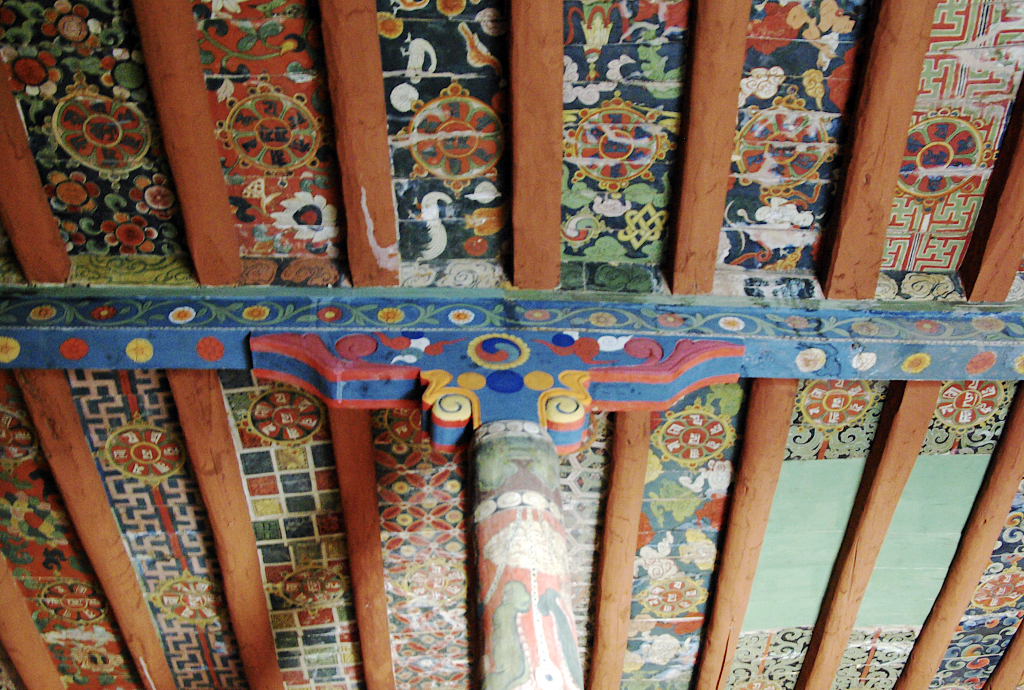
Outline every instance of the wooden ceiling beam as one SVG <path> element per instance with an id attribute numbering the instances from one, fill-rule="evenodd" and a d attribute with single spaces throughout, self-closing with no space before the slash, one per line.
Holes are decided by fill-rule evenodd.
<path id="1" fill-rule="evenodd" d="M 25 690 L 66 690 L 49 649 L 37 629 L 18 582 L 10 571 L 8 561 L 0 554 L 0 644 L 7 653 L 25 686 Z"/>
<path id="2" fill-rule="evenodd" d="M 1006 300 L 1024 255 L 1024 108 L 1016 107 L 1013 111 L 985 196 L 960 269 L 960 274 L 969 302 L 1000 302 Z M 1018 104 L 1024 93 L 1023 85 L 1018 92 Z"/>
<path id="3" fill-rule="evenodd" d="M 563 70 L 563 25 L 562 4 L 545 0 L 517 0 L 510 4 L 510 88 L 512 131 L 512 179 L 513 279 L 515 287 L 526 289 L 553 289 L 559 286 L 561 261 L 561 209 L 563 130 L 562 74 Z"/>
<path id="4" fill-rule="evenodd" d="M 70 275 L 70 261 L 56 221 L 43 188 L 18 105 L 8 86 L 10 78 L 9 68 L 0 60 L 0 170 L 0 222 L 9 237 L 14 255 L 26 279 L 33 283 L 64 283 Z"/>
<path id="5" fill-rule="evenodd" d="M 347 544 L 350 572 L 363 668 L 367 690 L 394 690 L 395 684 L 388 617 L 388 604 L 385 589 L 380 520 L 370 410 L 350 410 L 330 407 L 329 417 L 333 448 L 339 480 L 342 513 Z"/>
<path id="6" fill-rule="evenodd" d="M 969 517 L 946 577 L 920 633 L 894 690 L 927 690 L 941 663 L 946 650 L 991 558 L 992 551 L 1001 532 L 1024 473 L 1024 388 L 1018 388 L 1008 419 Z"/>
<path id="7" fill-rule="evenodd" d="M 714 598 L 710 605 L 705 637 L 700 653 L 695 690 L 725 690 L 747 607 L 776 488 L 781 470 L 799 381 L 791 379 L 755 379 L 751 389 L 743 438 L 750 442 L 743 442 L 736 479 L 733 485 L 724 544 L 718 566 Z"/>
<path id="8" fill-rule="evenodd" d="M 1024 626 L 1018 625 L 1016 633 L 1000 659 L 998 665 L 984 685 L 983 690 L 1015 690 L 1024 678 L 1024 634 L 1022 630 Z"/>
<path id="9" fill-rule="evenodd" d="M 675 236 L 672 290 L 674 294 L 706 294 L 712 289 L 718 245 L 723 223 L 737 123 L 737 104 L 746 53 L 746 39 L 751 8 L 749 0 L 697 0 L 690 59 L 688 114 L 680 140 L 680 164 L 673 212 Z"/>
<path id="10" fill-rule="evenodd" d="M 246 679 L 253 690 L 282 690 L 284 679 L 277 663 L 277 656 L 253 529 L 250 520 L 237 453 L 231 433 L 231 426 L 217 374 L 211 370 L 167 370 L 167 376 L 176 405 L 192 468 L 201 492 L 214 538 L 230 620 L 237 641 Z"/>
<path id="11" fill-rule="evenodd" d="M 189 4 L 172 0 L 132 0 L 150 85 L 156 105 L 163 145 L 173 174 L 174 185 L 184 223 L 187 242 L 198 281 L 202 285 L 233 285 L 239 282 L 241 275 L 240 240 L 229 201 L 196 38 L 196 23 Z"/>
<path id="12" fill-rule="evenodd" d="M 876 562 L 901 496 L 919 454 L 937 403 L 942 382 L 925 381 L 895 382 L 890 383 L 880 420 L 865 467 L 851 515 L 796 684 L 796 690 L 829 690 L 839 668 Z"/>
<path id="13" fill-rule="evenodd" d="M 919 88 L 921 69 L 929 45 L 932 25 L 938 0 L 882 0 L 878 7 L 878 18 L 871 41 L 867 66 L 863 72 L 859 99 L 851 129 L 852 135 L 841 203 L 831 235 L 825 238 L 828 259 L 827 274 L 822 278 L 823 292 L 828 299 L 870 299 L 874 297 L 884 253 L 885 240 L 902 158 Z"/>
<path id="14" fill-rule="evenodd" d="M 388 136 L 382 62 L 379 42 L 376 3 L 372 0 L 324 0 L 321 4 L 322 27 L 329 89 L 331 97 L 335 136 L 347 232 L 347 252 L 352 282 L 355 287 L 397 286 L 400 260 L 398 253 L 395 200 L 391 172 L 391 159 Z"/>
<path id="15" fill-rule="evenodd" d="M 53 476 L 93 569 L 100 583 L 136 666 L 147 690 L 166 690 L 176 686 L 153 620 L 151 612 L 126 551 L 101 478 L 82 427 L 65 372 L 57 370 L 16 370 L 15 375 Z"/>
<path id="16" fill-rule="evenodd" d="M 590 663 L 589 690 L 618 690 L 621 685 L 627 643 L 632 601 L 633 575 L 651 435 L 651 413 L 647 411 L 616 412 L 612 450 L 612 466 L 605 512 L 598 580 L 598 597 L 594 622 L 594 638 Z"/>

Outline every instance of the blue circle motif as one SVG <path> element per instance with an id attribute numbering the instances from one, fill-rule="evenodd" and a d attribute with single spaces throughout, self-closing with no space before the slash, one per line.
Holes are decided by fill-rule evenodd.
<path id="1" fill-rule="evenodd" d="M 515 393 L 521 390 L 524 385 L 523 377 L 519 374 L 510 370 L 501 370 L 490 373 L 486 378 L 487 387 L 495 392 L 507 394 Z"/>

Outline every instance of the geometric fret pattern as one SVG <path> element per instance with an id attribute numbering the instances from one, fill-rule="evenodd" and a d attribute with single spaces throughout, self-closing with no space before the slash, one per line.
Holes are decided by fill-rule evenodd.
<path id="1" fill-rule="evenodd" d="M 220 573 L 200 491 L 188 464 L 171 394 L 163 375 L 155 371 L 69 371 L 69 377 L 79 413 L 125 545 L 163 643 L 165 654 L 180 690 L 198 690 L 247 687 L 218 580 Z"/>
<path id="2" fill-rule="evenodd" d="M 937 9 L 929 49 L 923 65 L 918 97 L 910 127 L 889 224 L 883 270 L 957 271 L 975 223 L 995 158 L 1020 81 L 1023 66 L 1019 49 L 1007 48 L 1020 43 L 1019 21 L 1024 17 L 1024 3 L 1016 1 L 993 3 L 982 0 L 942 0 Z"/>
<path id="3" fill-rule="evenodd" d="M 0 548 L 12 573 L 19 584 L 35 623 L 53 657 L 53 662 L 67 685 L 93 690 L 113 686 L 126 690 L 138 690 L 142 687 L 116 622 L 111 614 L 100 584 L 93 573 L 49 470 L 47 460 L 40 448 L 19 391 L 9 372 L 0 373 Z M 7 690 L 24 690 L 9 660 L 0 649 L 0 688 Z M 86 601 L 85 606 L 74 606 L 72 598 Z"/>
<path id="4" fill-rule="evenodd" d="M 279 664 L 288 690 L 355 690 L 362 687 L 362 674 L 341 519 L 338 480 L 326 412 L 319 402 L 298 389 L 255 381 L 249 371 L 221 371 L 221 385 L 234 422 L 233 431 L 258 550 Z"/>

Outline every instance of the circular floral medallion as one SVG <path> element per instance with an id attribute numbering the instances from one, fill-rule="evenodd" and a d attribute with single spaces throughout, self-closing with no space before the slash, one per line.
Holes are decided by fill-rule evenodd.
<path id="1" fill-rule="evenodd" d="M 972 598 L 972 605 L 981 608 L 991 611 L 1013 605 L 1024 596 L 1024 572 L 1015 568 L 1011 568 L 995 575 L 983 579 Z"/>
<path id="2" fill-rule="evenodd" d="M 249 420 L 256 433 L 272 443 L 301 443 L 313 436 L 322 426 L 325 415 L 322 405 L 312 396 L 300 390 L 277 388 L 262 394 L 254 401 L 249 410 Z"/>
<path id="3" fill-rule="evenodd" d="M 965 185 L 970 180 L 971 172 L 982 165 L 985 151 L 982 134 L 969 119 L 944 114 L 924 120 L 913 126 L 909 132 L 898 179 L 898 187 L 908 194 L 917 197 L 937 197 L 948 194 Z M 962 170 L 964 174 L 955 174 Z"/>
<path id="4" fill-rule="evenodd" d="M 296 606 L 307 607 L 314 607 L 341 601 L 344 597 L 346 588 L 343 577 L 337 570 L 316 568 L 296 570 L 284 578 L 280 585 L 280 593 L 287 601 Z"/>
<path id="5" fill-rule="evenodd" d="M 489 173 L 493 170 L 503 151 L 503 134 L 501 122 L 492 108 L 482 101 L 472 97 L 458 84 L 453 84 L 417 111 L 406 131 L 415 141 L 410 151 L 416 163 L 414 174 L 435 176 L 446 180 L 453 189 L 462 190 L 469 180 Z"/>
<path id="6" fill-rule="evenodd" d="M 757 175 L 770 175 L 786 182 L 787 186 L 795 186 L 807 181 L 815 180 L 822 165 L 834 158 L 834 138 L 828 133 L 826 122 L 816 114 L 805 111 L 802 100 L 786 96 L 776 100 L 777 108 L 755 111 L 752 117 L 741 129 L 737 136 L 735 158 L 741 178 Z"/>
<path id="7" fill-rule="evenodd" d="M 799 408 L 807 422 L 816 427 L 833 429 L 850 425 L 865 415 L 875 401 L 876 395 L 870 384 L 858 381 L 811 381 L 804 389 L 799 398 Z"/>
<path id="8" fill-rule="evenodd" d="M 660 618 L 673 618 L 680 617 L 695 610 L 707 597 L 707 591 L 692 579 L 684 576 L 678 576 L 671 579 L 656 581 L 644 592 L 640 595 L 643 606 L 646 610 Z"/>
<path id="9" fill-rule="evenodd" d="M 99 620 L 104 617 L 106 610 L 104 602 L 92 585 L 83 582 L 67 580 L 49 584 L 44 587 L 39 598 L 46 609 L 62 619 L 75 623 L 91 623 Z"/>
<path id="10" fill-rule="evenodd" d="M 620 97 L 602 103 L 601 108 L 580 110 L 580 124 L 570 132 L 564 148 L 566 157 L 574 160 L 579 169 L 573 176 L 573 181 L 580 181 L 586 176 L 597 180 L 599 187 L 617 192 L 638 177 L 648 180 L 654 179 L 650 169 L 656 161 L 663 160 L 671 147 L 664 129 L 655 125 L 654 119 L 659 116 L 658 112 L 645 114 Z"/>
<path id="11" fill-rule="evenodd" d="M 968 381 L 970 382 L 950 382 L 944 385 L 940 392 L 939 403 L 936 412 L 938 421 L 945 426 L 956 429 L 964 429 L 982 424 L 993 417 L 1004 399 L 1005 391 L 1002 383 L 998 382 Z"/>
<path id="12" fill-rule="evenodd" d="M 106 444 L 107 460 L 119 471 L 126 476 L 151 484 L 158 484 L 170 476 L 179 472 L 184 463 L 184 454 L 181 443 L 175 435 L 158 427 L 139 422 L 111 431 Z"/>
<path id="13" fill-rule="evenodd" d="M 505 370 L 517 367 L 525 363 L 530 355 L 530 350 L 527 344 L 521 339 L 515 336 L 503 334 L 486 334 L 473 339 L 468 346 L 468 355 L 474 363 L 485 368 L 495 370 Z"/>
<path id="14" fill-rule="evenodd" d="M 59 101 L 52 117 L 52 128 L 56 142 L 77 161 L 88 167 L 104 172 L 120 173 L 130 171 L 142 165 L 152 143 L 152 136 L 147 118 L 142 113 L 134 104 L 112 99 L 104 96 L 75 93 Z"/>
<path id="15" fill-rule="evenodd" d="M 412 596 L 436 602 L 448 601 L 465 595 L 466 573 L 461 569 L 453 566 L 450 562 L 440 559 L 433 559 L 413 566 L 408 573 L 406 580 L 406 588 Z"/>
<path id="16" fill-rule="evenodd" d="M 185 576 L 162 583 L 154 597 L 154 603 L 166 616 L 200 626 L 204 626 L 218 621 L 218 603 L 216 591 L 211 581 L 189 576 Z"/>
<path id="17" fill-rule="evenodd" d="M 666 420 L 654 433 L 654 444 L 684 466 L 695 468 L 710 460 L 721 456 L 726 449 L 732 446 L 735 440 L 735 432 L 729 422 L 700 407 L 692 407 L 680 412 L 667 414 Z"/>
<path id="18" fill-rule="evenodd" d="M 320 131 L 316 119 L 305 104 L 296 99 L 271 91 L 253 94 L 237 102 L 231 109 L 222 129 L 223 134 L 242 161 L 266 171 L 288 171 L 304 165 L 314 156 L 320 145 Z"/>
<path id="19" fill-rule="evenodd" d="M 34 455 L 36 450 L 34 435 L 25 425 L 23 421 L 9 412 L 0 410 L 0 465 L 13 465 Z"/>

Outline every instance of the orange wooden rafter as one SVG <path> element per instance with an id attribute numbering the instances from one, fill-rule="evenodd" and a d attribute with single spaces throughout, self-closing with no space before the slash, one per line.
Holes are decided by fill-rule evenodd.
<path id="1" fill-rule="evenodd" d="M 66 690 L 52 656 L 36 626 L 19 585 L 9 569 L 9 562 L 0 554 L 0 644 L 5 649 L 27 690 Z"/>
<path id="2" fill-rule="evenodd" d="M 776 488 L 780 474 L 797 391 L 798 381 L 789 379 L 756 379 L 753 384 L 749 400 L 744 438 L 755 441 L 743 444 L 736 478 L 732 493 L 724 545 L 721 553 L 714 599 L 711 604 L 705 637 L 700 656 L 695 690 L 723 690 L 727 682 L 743 620 L 745 615 Z"/>
<path id="3" fill-rule="evenodd" d="M 275 646 L 253 530 L 248 517 L 248 509 L 229 419 L 217 375 L 213 370 L 167 370 L 167 376 L 175 401 L 192 468 L 202 494 L 215 542 L 229 615 L 247 680 L 252 690 L 281 690 L 284 686 L 283 676 L 278 666 Z"/>
<path id="4" fill-rule="evenodd" d="M 894 690 L 926 690 L 934 677 L 951 640 L 985 570 L 989 565 L 993 548 L 1000 534 L 1024 473 L 1024 389 L 1018 389 L 1005 427 L 989 466 L 987 475 L 978 494 L 946 577 Z"/>
<path id="5" fill-rule="evenodd" d="M 937 403 L 941 383 L 929 381 L 894 381 L 890 385 L 848 525 L 796 685 L 796 690 L 829 690 L 841 663 L 875 564 L 901 496 L 919 454 Z"/>
<path id="6" fill-rule="evenodd" d="M 512 170 L 513 279 L 516 287 L 527 289 L 554 289 L 559 285 L 561 260 L 562 115 L 563 27 L 562 5 L 545 0 L 518 0 L 510 4 L 510 78 L 512 133 Z"/>
<path id="7" fill-rule="evenodd" d="M 1010 644 L 1000 659 L 996 668 L 984 686 L 983 690 L 1015 690 L 1021 682 L 1024 675 L 1024 635 L 1021 631 L 1024 626 L 1019 626 Z"/>
<path id="8" fill-rule="evenodd" d="M 348 550 L 349 564 L 364 673 L 367 690 L 394 690 L 395 685 L 388 618 L 388 605 L 385 590 L 379 510 L 370 411 L 329 408 L 329 418 L 340 488 L 341 505 Z"/>
<path id="9" fill-rule="evenodd" d="M 10 239 L 14 254 L 26 279 L 34 283 L 63 283 L 68 279 L 70 272 L 70 261 L 41 182 L 17 103 L 8 86 L 10 77 L 8 67 L 0 61 L 0 170 L 0 222 Z"/>
<path id="10" fill-rule="evenodd" d="M 746 52 L 746 39 L 751 3 L 747 0 L 697 0 L 695 20 L 692 35 L 687 123 L 681 137 L 680 163 L 674 213 L 675 240 L 672 290 L 674 294 L 708 294 L 712 288 L 718 244 L 723 222 L 737 120 L 737 104 Z"/>
<path id="11" fill-rule="evenodd" d="M 371 0 L 324 0 L 321 4 L 322 28 L 347 229 L 348 260 L 354 287 L 398 285 L 399 256 L 398 252 L 395 203 L 392 185 L 382 66 L 378 33 L 376 4 Z"/>
<path id="12" fill-rule="evenodd" d="M 156 104 L 163 144 L 172 171 L 190 253 L 198 280 L 203 285 L 236 285 L 241 278 L 240 240 L 229 201 L 211 115 L 196 36 L 196 24 L 189 4 L 170 0 L 132 0 L 151 87 Z"/>
<path id="13" fill-rule="evenodd" d="M 594 638 L 590 667 L 589 690 L 616 690 L 620 687 L 627 642 L 632 601 L 633 571 L 650 443 L 651 412 L 646 411 L 616 412 L 613 437 L 612 470 L 606 506 L 599 575 Z"/>
<path id="14" fill-rule="evenodd" d="M 938 0 L 881 0 L 867 65 L 852 127 L 852 139 L 842 198 L 834 231 L 826 239 L 831 249 L 827 273 L 822 279 L 824 295 L 830 299 L 872 299 L 874 295 L 883 258 L 886 234 L 901 162 L 918 92 L 921 69 L 929 44 L 932 24 Z"/>
<path id="15" fill-rule="evenodd" d="M 121 538 L 103 483 L 86 439 L 65 372 L 57 370 L 16 370 L 15 375 L 52 473 L 92 567 L 100 583 L 126 643 L 147 690 L 166 690 L 176 686 L 150 611 Z"/>

